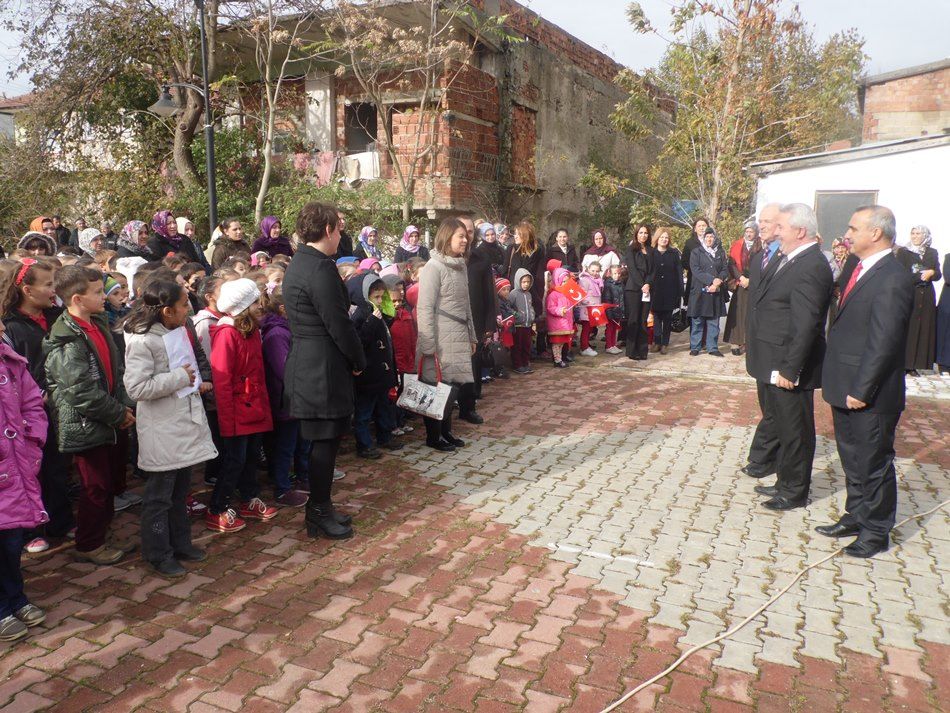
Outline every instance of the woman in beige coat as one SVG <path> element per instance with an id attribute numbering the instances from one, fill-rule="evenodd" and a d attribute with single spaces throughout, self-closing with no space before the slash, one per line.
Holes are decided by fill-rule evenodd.
<path id="1" fill-rule="evenodd" d="M 434 383 L 438 376 L 436 359 L 441 370 L 441 381 L 457 387 L 474 382 L 472 359 L 477 342 L 470 303 L 467 270 L 465 262 L 470 246 L 466 226 L 460 221 L 453 218 L 443 221 L 437 233 L 431 258 L 421 271 L 416 312 L 418 327 L 417 353 L 424 380 Z M 440 422 L 426 417 L 427 445 L 441 451 L 453 451 L 465 443 L 451 434 L 451 406 L 447 416 Z"/>

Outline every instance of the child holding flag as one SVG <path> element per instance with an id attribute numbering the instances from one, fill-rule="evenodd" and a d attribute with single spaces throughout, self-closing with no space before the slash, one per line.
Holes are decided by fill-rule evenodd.
<path id="1" fill-rule="evenodd" d="M 590 357 L 597 356 L 598 352 L 590 346 L 590 338 L 593 324 L 589 314 L 589 307 L 601 305 L 603 282 L 600 275 L 602 267 L 598 261 L 589 261 L 580 277 L 580 284 L 586 294 L 579 306 L 579 320 L 581 324 L 581 355 Z"/>
<path id="2" fill-rule="evenodd" d="M 545 304 L 547 319 L 547 327 L 548 339 L 552 349 L 553 361 L 555 368 L 568 368 L 568 363 L 561 358 L 565 345 L 569 346 L 574 333 L 573 308 L 574 304 L 570 298 L 558 288 L 563 288 L 570 279 L 570 274 L 564 268 L 558 267 L 553 270 L 552 281 L 552 286 L 546 297 Z"/>

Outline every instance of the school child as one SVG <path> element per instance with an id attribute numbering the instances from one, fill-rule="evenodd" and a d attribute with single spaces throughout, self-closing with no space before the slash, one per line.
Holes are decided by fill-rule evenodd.
<path id="1" fill-rule="evenodd" d="M 605 329 L 606 347 L 605 351 L 610 354 L 620 354 L 623 350 L 618 347 L 618 334 L 621 325 L 625 324 L 626 320 L 624 309 L 624 281 L 620 265 L 613 265 L 609 271 L 609 276 L 604 279 L 601 295 L 602 304 L 612 304 L 616 306 L 607 308 L 606 313 L 608 320 Z"/>
<path id="2" fill-rule="evenodd" d="M 573 306 L 566 296 L 554 288 L 561 286 L 567 281 L 570 275 L 564 268 L 558 267 L 553 270 L 551 285 L 545 300 L 548 339 L 552 349 L 553 365 L 557 368 L 565 368 L 569 365 L 563 358 L 563 352 L 565 345 L 569 346 L 574 333 Z"/>
<path id="3" fill-rule="evenodd" d="M 594 305 L 601 305 L 602 299 L 603 280 L 600 275 L 602 266 L 596 261 L 589 261 L 580 277 L 580 285 L 587 294 L 579 306 L 580 313 L 579 318 L 581 325 L 581 356 L 597 356 L 597 352 L 590 345 L 591 327 L 588 312 L 588 307 Z"/>
<path id="4" fill-rule="evenodd" d="M 203 307 L 194 315 L 193 324 L 206 358 L 210 361 L 211 357 L 211 329 L 216 326 L 222 314 L 218 309 L 217 303 L 221 286 L 230 279 L 219 277 L 217 273 L 200 281 L 197 291 Z M 204 399 L 207 417 L 211 431 L 213 441 L 219 455 L 205 464 L 204 478 L 206 485 L 214 485 L 220 468 L 222 447 L 214 394 L 210 393 Z"/>
<path id="5" fill-rule="evenodd" d="M 46 391 L 45 355 L 43 351 L 43 340 L 62 311 L 56 304 L 56 297 L 53 286 L 54 267 L 51 263 L 33 258 L 24 258 L 21 263 L 4 263 L 0 268 L 0 297 L 3 301 L 1 311 L 6 332 L 3 340 L 25 359 L 32 377 L 42 392 Z M 68 495 L 68 464 L 58 450 L 54 421 L 48 417 L 48 427 L 39 474 L 43 502 L 50 522 L 27 535 L 26 551 L 32 553 L 42 552 L 49 549 L 48 537 L 65 538 L 76 525 Z"/>
<path id="6" fill-rule="evenodd" d="M 60 453 L 72 453 L 81 483 L 76 532 L 76 555 L 99 565 L 114 564 L 135 544 L 106 541 L 114 512 L 114 495 L 124 487 L 126 460 L 124 450 L 127 435 L 118 433 L 135 424 L 131 401 L 124 390 L 122 357 L 112 339 L 104 312 L 105 297 L 101 272 L 88 267 L 73 265 L 58 270 L 55 280 L 56 293 L 67 308 L 57 319 L 44 342 L 48 395 L 48 402 L 55 417 Z"/>
<path id="7" fill-rule="evenodd" d="M 125 278 L 119 273 L 114 274 L 121 276 L 122 282 L 110 273 L 104 278 L 104 290 L 106 298 L 105 312 L 110 330 L 114 330 L 116 326 L 130 311 L 127 303 L 129 294 Z"/>
<path id="8" fill-rule="evenodd" d="M 301 507 L 307 503 L 308 497 L 300 488 L 310 489 L 308 479 L 310 442 L 301 438 L 299 421 L 290 417 L 288 409 L 283 406 L 284 376 L 285 365 L 291 349 L 292 337 L 286 314 L 281 288 L 277 285 L 263 297 L 264 314 L 261 321 L 262 345 L 267 389 L 274 423 L 274 431 L 265 438 L 266 459 L 270 478 L 274 486 L 275 502 L 279 505 L 287 507 Z M 296 482 L 291 480 L 291 465 L 298 478 Z"/>
<path id="9" fill-rule="evenodd" d="M 403 279 L 397 275 L 389 275 L 382 279 L 388 290 L 393 306 L 394 314 L 391 318 L 384 316 L 390 332 L 398 381 L 397 398 L 403 387 L 405 373 L 415 373 L 416 354 L 415 350 L 418 332 L 413 316 L 406 307 L 406 302 Z M 393 403 L 396 427 L 392 432 L 394 436 L 406 435 L 415 429 L 407 423 L 407 413 Z"/>
<path id="10" fill-rule="evenodd" d="M 532 300 L 532 287 L 535 280 L 526 268 L 519 268 L 515 274 L 515 286 L 510 292 L 507 300 L 515 316 L 515 322 L 513 332 L 512 362 L 514 371 L 520 374 L 528 374 L 533 373 L 530 363 L 533 330 L 536 318 Z"/>
<path id="11" fill-rule="evenodd" d="M 269 521 L 277 514 L 277 509 L 264 503 L 260 498 L 256 472 L 263 435 L 274 428 L 267 391 L 259 324 L 261 314 L 260 293 L 252 280 L 240 278 L 221 285 L 216 305 L 222 316 L 211 330 L 211 364 L 222 452 L 218 472 L 206 518 L 206 526 L 211 530 L 228 533 L 244 529 L 246 519 Z M 230 507 L 235 489 L 241 498 L 237 510 Z"/>
<path id="12" fill-rule="evenodd" d="M 499 277 L 494 280 L 499 312 L 497 321 L 498 325 L 497 336 L 498 342 L 510 353 L 514 344 L 513 329 L 515 312 L 508 300 L 511 290 L 511 282 L 505 278 Z M 503 365 L 497 363 L 492 371 L 492 377 L 506 379 L 510 378 Z"/>
<path id="13" fill-rule="evenodd" d="M 47 522 L 48 518 L 41 496 L 41 489 L 37 477 L 48 432 L 48 424 L 41 391 L 31 376 L 26 359 L 0 340 L 0 416 L 7 445 L 0 456 L 0 470 L 3 474 L 0 490 L 0 599 L 0 641 L 14 641 L 27 636 L 29 627 L 37 626 L 45 620 L 45 612 L 29 602 L 24 591 L 24 581 L 20 565 L 25 531 Z M 4 334 L 5 329 L 0 322 L 0 339 Z"/>
<path id="14" fill-rule="evenodd" d="M 394 451 L 403 448 L 402 444 L 394 441 L 392 432 L 395 427 L 392 410 L 389 406 L 389 392 L 397 386 L 396 370 L 390 333 L 384 320 L 384 312 L 392 313 L 392 305 L 385 283 L 372 271 L 350 279 L 347 284 L 353 309 L 350 316 L 360 337 L 367 361 L 367 368 L 354 378 L 355 400 L 354 429 L 358 456 L 369 459 L 378 459 L 383 455 L 374 444 L 369 425 L 372 420 L 376 422 L 376 446 Z"/>
<path id="15" fill-rule="evenodd" d="M 205 266 L 197 262 L 191 262 L 185 264 L 179 272 L 180 276 L 184 280 L 187 291 L 190 307 L 190 314 L 196 314 L 202 307 L 200 298 L 198 294 L 198 289 L 201 282 L 207 275 Z"/>
<path id="16" fill-rule="evenodd" d="M 187 324 L 189 306 L 187 290 L 176 282 L 157 279 L 148 282 L 124 325 L 126 349 L 124 382 L 127 393 L 136 401 L 137 464 L 146 477 L 141 520 L 141 541 L 143 558 L 161 575 L 178 578 L 187 574 L 180 561 L 202 561 L 206 553 L 192 544 L 190 522 L 186 504 L 191 482 L 191 468 L 217 456 L 200 395 L 211 391 L 212 385 L 203 381 L 195 392 L 179 397 L 179 391 L 193 385 L 200 377 L 194 368 L 186 364 L 172 369 L 164 340 L 165 335 Z"/>

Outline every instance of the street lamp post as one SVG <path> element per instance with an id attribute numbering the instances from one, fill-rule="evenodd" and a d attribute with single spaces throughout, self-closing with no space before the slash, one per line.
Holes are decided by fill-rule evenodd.
<path id="1" fill-rule="evenodd" d="M 205 21 L 204 0 L 194 0 L 200 15 L 200 37 L 202 68 L 202 88 L 189 83 L 172 83 L 164 85 L 158 101 L 148 108 L 152 113 L 167 118 L 180 111 L 180 107 L 172 98 L 169 92 L 170 87 L 188 88 L 202 95 L 204 106 L 204 130 L 206 145 L 206 164 L 207 188 L 209 203 L 209 234 L 213 233 L 218 224 L 217 215 L 216 174 L 214 150 L 214 131 L 211 110 L 208 69 L 206 28 Z"/>

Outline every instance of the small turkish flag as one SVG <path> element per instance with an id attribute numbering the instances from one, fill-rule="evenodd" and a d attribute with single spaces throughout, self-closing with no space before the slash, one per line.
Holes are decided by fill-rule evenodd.
<path id="1" fill-rule="evenodd" d="M 587 294 L 579 284 L 572 278 L 568 278 L 563 284 L 554 288 L 566 296 L 572 305 L 577 305 L 585 298 Z"/>
<path id="2" fill-rule="evenodd" d="M 591 328 L 607 324 L 608 320 L 606 313 L 606 309 L 617 306 L 613 304 L 588 305 L 588 317 Z"/>

